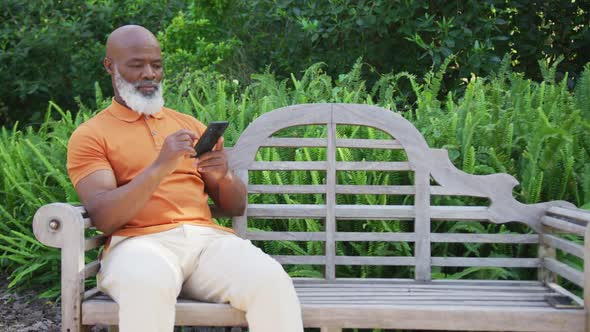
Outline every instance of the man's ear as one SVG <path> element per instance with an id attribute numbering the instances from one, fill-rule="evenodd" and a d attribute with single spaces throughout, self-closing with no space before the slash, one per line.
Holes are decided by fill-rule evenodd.
<path id="1" fill-rule="evenodd" d="M 115 74 L 114 73 L 113 67 L 113 63 L 111 59 L 107 57 L 105 57 L 103 61 L 103 65 L 107 72 L 111 75 Z"/>

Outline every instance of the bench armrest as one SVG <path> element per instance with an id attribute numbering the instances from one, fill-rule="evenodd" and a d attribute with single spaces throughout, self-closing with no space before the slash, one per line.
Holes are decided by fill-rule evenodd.
<path id="1" fill-rule="evenodd" d="M 81 302 L 84 291 L 84 280 L 89 273 L 85 267 L 85 250 L 86 244 L 85 229 L 91 226 L 90 219 L 85 217 L 85 211 L 82 207 L 78 207 L 65 203 L 53 203 L 40 207 L 35 214 L 33 221 L 33 230 L 36 237 L 41 243 L 52 247 L 61 248 L 61 291 L 63 331 L 78 331 L 81 324 Z"/>

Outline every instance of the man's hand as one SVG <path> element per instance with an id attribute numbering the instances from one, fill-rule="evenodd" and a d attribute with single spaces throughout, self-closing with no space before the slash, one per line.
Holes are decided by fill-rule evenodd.
<path id="1" fill-rule="evenodd" d="M 182 129 L 166 137 L 166 138 L 158 157 L 153 164 L 164 176 L 172 173 L 178 166 L 181 160 L 181 157 L 188 157 L 194 155 L 195 152 L 193 147 L 194 141 L 198 139 L 199 136 L 195 133 L 186 129 Z"/>
<path id="2" fill-rule="evenodd" d="M 204 154 L 195 161 L 194 165 L 202 177 L 205 183 L 205 189 L 217 206 L 228 216 L 233 216 L 242 215 L 245 211 L 247 196 L 246 188 L 243 182 L 238 177 L 234 177 L 229 169 L 227 157 L 223 149 L 223 145 L 224 139 L 221 137 L 212 151 Z"/>
<path id="3" fill-rule="evenodd" d="M 223 145 L 224 141 L 223 137 L 220 137 L 217 142 L 213 150 L 204 154 L 197 159 L 195 161 L 194 165 L 203 178 L 208 187 L 212 188 L 217 187 L 219 181 L 228 175 L 229 171 L 227 157 L 223 149 Z"/>

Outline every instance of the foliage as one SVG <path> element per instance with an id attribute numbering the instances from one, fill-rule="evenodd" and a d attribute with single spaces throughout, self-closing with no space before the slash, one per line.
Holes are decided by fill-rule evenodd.
<path id="1" fill-rule="evenodd" d="M 96 80 L 104 88 L 110 88 L 110 79 L 101 65 L 105 53 L 104 44 L 109 33 L 117 27 L 126 24 L 140 24 L 153 31 L 162 30 L 177 11 L 185 6 L 184 1 L 174 0 L 147 1 L 141 0 L 116 1 L 112 0 L 93 0 L 29 1 L 8 0 L 0 2 L 0 80 L 4 82 L 0 94 L 0 124 L 12 124 L 16 121 L 34 122 L 38 123 L 42 122 L 43 110 L 50 99 L 65 107 L 72 108 L 76 106 L 74 97 L 78 96 L 87 103 L 92 102 L 94 97 L 93 85 Z"/>
<path id="2" fill-rule="evenodd" d="M 551 79 L 538 83 L 525 78 L 523 74 L 511 72 L 506 58 L 502 71 L 488 78 L 473 77 L 465 83 L 464 94 L 453 93 L 441 94 L 441 82 L 447 62 L 440 71 L 427 74 L 421 79 L 406 73 L 384 75 L 369 89 L 362 75 L 362 63 L 357 62 L 351 71 L 341 75 L 335 80 L 325 73 L 322 64 L 311 65 L 302 77 L 280 80 L 268 71 L 252 77 L 253 82 L 247 85 L 219 74 L 197 71 L 186 75 L 182 81 L 167 88 L 167 102 L 169 106 L 192 115 L 204 122 L 227 119 L 232 125 L 225 134 L 227 146 L 232 146 L 246 126 L 263 113 L 292 104 L 328 102 L 375 104 L 392 109 L 404 109 L 403 115 L 414 123 L 432 147 L 446 148 L 455 165 L 475 174 L 507 172 L 523 182 L 514 194 L 526 203 L 558 199 L 568 200 L 579 206 L 590 203 L 590 152 L 587 117 L 588 85 L 579 87 L 575 96 L 566 87 L 567 78 L 557 82 Z M 47 295 L 57 295 L 59 263 L 58 251 L 41 246 L 33 238 L 30 222 L 36 209 L 49 202 L 64 201 L 76 203 L 78 199 L 66 175 L 65 162 L 66 143 L 73 130 L 94 113 L 81 104 L 77 115 L 63 111 L 52 102 L 38 131 L 30 127 L 1 128 L 0 137 L 0 199 L 3 203 L 0 209 L 0 267 L 10 269 L 13 285 L 48 285 Z M 479 257 L 493 256 L 534 257 L 537 250 L 529 245 L 481 244 L 435 244 L 432 249 L 435 256 L 456 256 Z M 348 255 L 413 255 L 409 244 L 374 242 L 338 243 L 338 253 Z M 501 268 L 435 269 L 433 277 L 530 279 L 530 272 Z M 527 228 L 517 224 L 498 225 L 474 222 L 447 222 L 433 226 L 436 232 L 530 232 Z M 412 175 L 397 172 L 386 176 L 368 172 L 340 172 L 338 183 L 375 184 L 412 184 Z M 263 171 L 252 175 L 251 182 L 263 184 L 301 183 L 320 184 L 324 181 L 322 173 L 283 172 L 273 173 Z M 323 253 L 321 242 L 274 241 L 260 244 L 272 254 L 304 253 L 310 255 Z M 324 150 L 305 148 L 278 151 L 271 149 L 261 150 L 258 157 L 267 160 L 311 160 L 324 157 Z M 344 267 L 337 272 L 342 276 L 411 277 L 411 268 L 368 267 Z M 405 156 L 391 151 L 338 149 L 338 160 L 404 160 Z M 413 226 L 402 222 L 356 221 L 343 225 L 340 231 L 407 231 Z M 375 195 L 339 196 L 339 202 L 349 204 L 412 204 L 412 197 Z M 286 194 L 282 195 L 252 195 L 249 200 L 269 204 L 286 202 L 317 204 L 323 200 L 321 195 Z M 293 231 L 318 231 L 323 227 L 319 220 L 305 220 L 279 222 L 275 227 Z M 339 137 L 383 138 L 384 134 L 376 130 L 345 127 L 337 128 Z M 482 202 L 463 197 L 442 197 L 433 200 L 433 204 L 474 205 Z M 291 275 L 318 276 L 321 270 L 314 266 L 288 267 Z M 278 134 L 321 137 L 326 131 L 318 127 Z M 402 93 L 399 86 L 408 81 L 415 95 L 412 99 Z M 101 108 L 109 102 L 96 87 L 96 104 Z M 271 227 L 267 222 L 255 221 L 249 226 L 259 229 Z M 587 68 L 580 82 L 587 82 L 590 72 Z M 547 65 L 545 69 L 548 74 L 555 72 L 555 66 Z M 60 114 L 58 119 L 53 119 L 52 113 Z"/>
<path id="3" fill-rule="evenodd" d="M 147 1 L 143 0 L 25 1 L 7 0 L 0 3 L 0 79 L 6 82 L 0 91 L 0 125 L 12 125 L 15 121 L 40 124 L 44 107 L 50 99 L 68 109 L 75 109 L 75 97 L 79 96 L 83 102 L 94 107 L 92 86 L 96 80 L 105 91 L 110 90 L 109 78 L 101 65 L 107 35 L 118 26 L 131 23 L 143 25 L 158 35 L 163 46 L 168 77 L 180 81 L 184 75 L 197 69 L 216 70 L 244 82 L 268 66 L 281 78 L 288 78 L 293 72 L 298 79 L 312 63 L 323 62 L 332 78 L 349 70 L 349 65 L 362 56 L 372 74 L 366 77 L 371 84 L 382 73 L 406 71 L 422 75 L 433 67 L 437 69 L 449 56 L 454 55 L 442 84 L 444 91 L 453 90 L 460 78 L 469 78 L 472 73 L 482 77 L 497 69 L 504 54 L 511 54 L 513 65 L 528 78 L 543 79 L 535 62 L 540 58 L 554 60 L 560 55 L 564 56 L 556 75 L 560 81 L 567 72 L 570 88 L 582 70 L 590 50 L 590 3 L 586 1 L 557 0 L 543 1 L 470 0 L 466 1 L 338 0 L 321 1 L 299 0 L 193 0 L 187 1 L 171 0 Z"/>
<path id="4" fill-rule="evenodd" d="M 497 68 L 504 54 L 509 53 L 514 57 L 513 65 L 530 77 L 541 79 L 535 62 L 539 57 L 554 59 L 563 53 L 565 57 L 561 73 L 568 72 L 570 77 L 580 73 L 586 60 L 583 55 L 589 52 L 590 32 L 587 23 L 590 18 L 590 6 L 587 2 L 563 0 L 537 1 L 474 0 L 449 2 L 434 1 L 344 0 L 315 1 L 303 0 L 249 1 L 227 0 L 193 0 L 192 10 L 208 20 L 215 26 L 223 27 L 227 38 L 237 38 L 242 44 L 234 56 L 238 58 L 232 65 L 240 64 L 243 70 L 250 68 L 256 70 L 271 64 L 282 77 L 299 72 L 313 63 L 324 62 L 332 75 L 344 72 L 353 61 L 361 56 L 379 73 L 406 71 L 424 74 L 431 66 L 438 68 L 449 55 L 456 55 L 451 72 L 453 79 L 446 81 L 453 83 L 457 77 L 469 77 L 472 72 L 483 77 Z M 236 70 L 229 65 L 227 70 Z"/>

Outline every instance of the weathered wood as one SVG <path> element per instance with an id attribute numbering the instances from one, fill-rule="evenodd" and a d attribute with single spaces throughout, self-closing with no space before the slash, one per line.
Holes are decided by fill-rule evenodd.
<path id="1" fill-rule="evenodd" d="M 99 235 L 85 240 L 84 246 L 84 250 L 86 251 L 101 247 L 101 246 L 105 244 L 107 238 L 103 235 Z"/>
<path id="2" fill-rule="evenodd" d="M 320 332 L 342 332 L 342 330 L 341 328 L 333 327 L 322 327 L 320 330 Z"/>
<path id="3" fill-rule="evenodd" d="M 326 170 L 327 166 L 327 163 L 323 161 L 305 161 L 307 162 L 299 161 L 256 161 L 258 162 L 253 162 L 249 169 L 253 171 L 266 170 L 272 171 L 273 170 L 291 170 L 289 171 L 302 170 L 306 171 L 309 170 Z"/>
<path id="4" fill-rule="evenodd" d="M 260 144 L 261 147 L 327 147 L 327 139 L 323 138 L 301 138 L 279 137 L 269 137 Z"/>
<path id="5" fill-rule="evenodd" d="M 395 140 L 381 139 L 336 139 L 336 147 L 341 148 L 355 148 L 378 149 L 385 149 L 398 150 L 403 148 L 399 141 Z"/>
<path id="6" fill-rule="evenodd" d="M 400 242 L 415 242 L 415 233 L 408 233 L 386 232 L 381 233 L 371 232 L 339 232 L 335 234 L 335 241 L 377 241 Z"/>
<path id="7" fill-rule="evenodd" d="M 86 279 L 90 277 L 95 276 L 98 272 L 100 268 L 100 262 L 97 260 L 86 265 L 83 270 L 84 279 Z"/>
<path id="8" fill-rule="evenodd" d="M 431 278 L 431 243 L 430 238 L 431 234 L 430 205 L 430 191 L 429 187 L 430 177 L 430 172 L 427 165 L 421 165 L 416 169 L 415 176 L 415 185 L 416 189 L 415 202 L 415 220 L 414 225 L 416 238 L 415 243 L 415 279 L 419 281 L 429 281 Z"/>
<path id="9" fill-rule="evenodd" d="M 263 232 L 247 232 L 244 237 L 251 240 L 281 240 L 304 241 L 326 241 L 326 233 L 322 232 Z"/>
<path id="10" fill-rule="evenodd" d="M 251 193 L 276 194 L 288 193 L 307 194 L 317 194 L 326 192 L 326 186 L 322 185 L 248 185 L 248 192 Z"/>
<path id="11" fill-rule="evenodd" d="M 330 121 L 328 124 L 328 136 L 327 159 L 328 165 L 326 175 L 326 193 L 325 197 L 326 207 L 325 232 L 326 232 L 325 251 L 325 272 L 324 277 L 329 280 L 335 279 L 336 275 L 335 258 L 336 254 L 335 241 L 334 237 L 336 232 L 336 222 L 335 211 L 336 201 L 335 186 L 337 182 L 336 177 L 337 162 L 336 161 L 336 148 L 335 144 L 336 136 L 336 124 Z"/>
<path id="12" fill-rule="evenodd" d="M 34 216 L 33 225 L 35 235 L 38 240 L 47 245 L 61 248 L 61 282 L 62 314 L 62 331 L 75 332 L 83 331 L 81 316 L 80 305 L 84 290 L 84 233 L 85 225 L 82 214 L 84 210 L 65 203 L 53 203 L 41 207 Z M 54 228 L 50 227 L 52 221 L 57 222 L 58 227 Z"/>
<path id="13" fill-rule="evenodd" d="M 350 256 L 336 256 L 335 261 L 337 265 L 378 265 L 401 266 L 412 266 L 416 264 L 416 260 L 415 257 L 372 257 Z"/>
<path id="14" fill-rule="evenodd" d="M 282 264 L 290 264 L 299 265 L 303 264 L 305 265 L 309 264 L 314 265 L 325 265 L 326 261 L 326 256 L 300 256 L 278 255 L 273 255 L 272 257 Z"/>
<path id="15" fill-rule="evenodd" d="M 414 329 L 418 326 L 422 329 L 464 331 L 553 331 L 584 332 L 584 310 L 560 310 L 549 307 L 527 306 L 518 305 L 510 306 L 446 305 L 403 305 L 369 304 L 359 305 L 354 303 L 334 305 L 330 304 L 302 304 L 302 311 L 305 327 L 330 326 L 345 326 L 351 328 L 373 328 L 377 325 L 388 329 Z M 246 326 L 244 312 L 231 308 L 228 304 L 217 304 L 193 302 L 179 302 L 176 306 L 176 324 L 192 326 Z M 90 300 L 83 303 L 83 311 L 89 314 L 84 316 L 84 324 L 117 324 L 117 304 L 111 301 Z"/>
<path id="16" fill-rule="evenodd" d="M 583 246 L 567 240 L 558 237 L 553 235 L 543 235 L 543 240 L 546 244 L 570 254 L 574 255 L 580 258 L 584 258 L 584 248 Z"/>
<path id="17" fill-rule="evenodd" d="M 496 243 L 519 244 L 534 244 L 539 243 L 539 235 L 533 234 L 488 234 L 466 233 L 431 233 L 431 242 L 440 243 L 438 242 L 447 243 Z"/>
<path id="18" fill-rule="evenodd" d="M 91 289 L 84 292 L 82 299 L 85 300 L 86 300 L 96 295 L 102 293 L 97 289 L 99 288 L 95 287 Z"/>
<path id="19" fill-rule="evenodd" d="M 444 266 L 467 267 L 523 267 L 535 268 L 540 266 L 541 260 L 537 258 L 482 258 L 478 257 L 476 258 L 454 257 L 432 257 L 432 266 Z"/>
<path id="20" fill-rule="evenodd" d="M 548 213 L 560 216 L 571 218 L 577 221 L 586 223 L 590 223 L 590 212 L 579 209 L 564 208 L 555 206 L 557 207 L 551 207 L 548 209 Z"/>
<path id="21" fill-rule="evenodd" d="M 548 244 L 546 240 L 546 235 L 552 232 L 551 228 L 543 224 L 542 229 L 542 234 L 540 237 L 540 241 L 538 249 L 538 256 L 540 259 L 551 258 L 556 258 L 557 253 L 555 248 Z M 537 272 L 538 278 L 546 284 L 555 283 L 558 275 L 552 271 L 543 264 L 539 268 Z"/>
<path id="22" fill-rule="evenodd" d="M 414 206 L 392 205 L 380 205 L 376 206 L 360 205 L 337 205 L 335 208 L 335 215 L 337 219 L 372 220 L 411 220 L 415 218 Z M 296 204 L 248 204 L 247 213 L 248 217 L 267 218 L 275 218 L 280 217 L 289 218 L 304 217 L 321 218 L 326 216 L 326 205 Z M 468 206 L 462 207 L 438 206 L 431 206 L 430 210 L 431 220 L 457 220 L 472 221 L 487 220 L 490 216 L 489 211 L 487 207 Z"/>
<path id="23" fill-rule="evenodd" d="M 371 194 L 378 195 L 376 194 L 395 195 L 415 195 L 415 187 L 407 185 L 390 186 L 380 185 L 336 185 L 336 194 Z"/>
<path id="24" fill-rule="evenodd" d="M 343 171 L 409 171 L 414 170 L 409 162 L 373 162 L 369 161 L 353 162 L 336 162 L 336 170 Z"/>
<path id="25" fill-rule="evenodd" d="M 567 279 L 580 287 L 584 287 L 584 273 L 571 267 L 570 266 L 560 262 L 553 258 L 543 258 L 543 265 L 550 270 Z"/>
<path id="26" fill-rule="evenodd" d="M 582 226 L 563 220 L 559 219 L 549 216 L 542 216 L 542 223 L 547 226 L 549 226 L 555 229 L 569 233 L 572 233 L 577 235 L 584 236 L 586 228 Z"/>
<path id="27" fill-rule="evenodd" d="M 561 286 L 557 284 L 553 283 L 548 283 L 547 286 L 562 295 L 569 297 L 576 302 L 579 306 L 584 306 L 584 302 L 581 298 L 576 295 L 565 289 Z"/>

